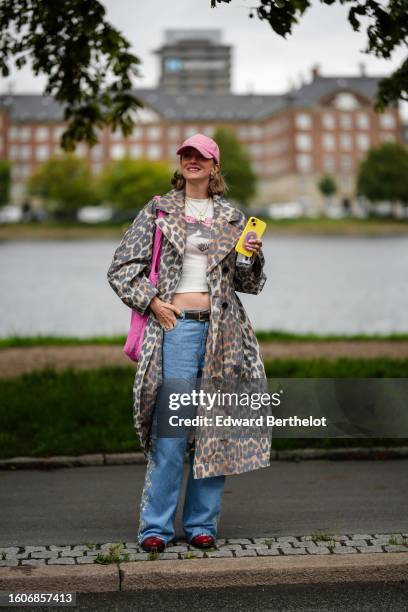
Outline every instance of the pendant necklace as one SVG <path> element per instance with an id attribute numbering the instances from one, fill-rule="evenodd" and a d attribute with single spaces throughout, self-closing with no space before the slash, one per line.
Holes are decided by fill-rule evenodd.
<path id="1" fill-rule="evenodd" d="M 209 197 L 207 200 L 207 205 L 205 210 L 204 211 L 195 209 L 193 204 L 192 204 L 190 200 L 189 205 L 198 221 L 203 222 L 205 218 L 210 206 L 211 200 Z"/>

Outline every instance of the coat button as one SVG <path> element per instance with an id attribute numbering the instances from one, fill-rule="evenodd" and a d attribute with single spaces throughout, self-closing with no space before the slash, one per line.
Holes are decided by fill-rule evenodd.
<path id="1" fill-rule="evenodd" d="M 228 307 L 228 302 L 222 302 L 222 308 L 225 309 Z"/>
<path id="2" fill-rule="evenodd" d="M 222 269 L 222 271 L 225 275 L 226 274 L 229 272 L 229 268 L 228 266 L 224 266 Z"/>

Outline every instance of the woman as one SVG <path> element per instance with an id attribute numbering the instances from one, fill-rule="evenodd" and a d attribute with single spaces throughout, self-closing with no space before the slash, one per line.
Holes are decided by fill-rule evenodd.
<path id="1" fill-rule="evenodd" d="M 183 525 L 187 541 L 198 548 L 214 546 L 226 474 L 237 474 L 269 465 L 270 441 L 268 437 L 245 439 L 225 439 L 200 435 L 200 428 L 196 428 L 195 436 L 171 437 L 158 436 L 158 391 L 164 381 L 205 379 L 224 380 L 238 375 L 248 378 L 265 379 L 265 372 L 257 341 L 246 313 L 235 291 L 258 294 L 267 280 L 263 270 L 264 260 L 260 240 L 247 241 L 246 248 L 254 253 L 251 266 L 236 266 L 235 246 L 246 224 L 245 216 L 223 197 L 226 186 L 220 171 L 220 152 L 215 141 L 201 134 L 196 134 L 185 141 L 176 153 L 180 156 L 180 171 L 176 171 L 172 182 L 174 189 L 159 198 L 154 198 L 146 204 L 124 236 L 114 255 L 108 274 L 109 283 L 124 303 L 141 313 L 150 312 L 134 384 L 134 425 L 148 460 L 140 511 L 139 542 L 145 551 L 162 551 L 174 538 L 174 522 L 182 481 L 184 456 L 186 449 L 190 451 L 190 468 L 183 514 Z M 159 279 L 156 287 L 152 286 L 146 275 L 151 259 L 155 226 L 162 228 L 163 236 Z M 157 218 L 157 208 L 165 212 L 165 216 Z"/>

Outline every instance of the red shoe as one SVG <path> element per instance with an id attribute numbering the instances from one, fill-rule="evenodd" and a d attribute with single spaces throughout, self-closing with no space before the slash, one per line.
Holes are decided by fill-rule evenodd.
<path id="1" fill-rule="evenodd" d="M 162 552 L 165 548 L 166 544 L 165 543 L 161 538 L 153 536 L 147 538 L 141 543 L 141 547 L 144 551 L 149 552 Z"/>
<path id="2" fill-rule="evenodd" d="M 195 536 L 191 539 L 190 544 L 198 548 L 203 549 L 209 548 L 215 545 L 215 539 L 213 536 L 206 534 L 201 534 L 196 536 Z"/>

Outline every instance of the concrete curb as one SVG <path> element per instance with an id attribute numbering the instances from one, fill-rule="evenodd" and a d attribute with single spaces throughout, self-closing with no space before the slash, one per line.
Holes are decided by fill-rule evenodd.
<path id="1" fill-rule="evenodd" d="M 201 559 L 142 563 L 138 562 L 130 562 L 104 566 L 91 565 L 82 567 L 30 566 L 0 568 L 0 590 L 12 592 L 19 591 L 35 591 L 92 592 L 143 591 L 155 589 L 172 590 L 203 587 L 210 588 L 234 586 L 287 585 L 308 584 L 393 583 L 403 583 L 408 581 L 408 552 L 406 553 L 380 553 L 353 556 L 328 557 L 324 555 L 318 555 L 311 557 L 281 557 L 218 559 Z"/>
<path id="2" fill-rule="evenodd" d="M 106 453 L 86 454 L 74 456 L 28 457 L 18 457 L 0 460 L 0 469 L 48 469 L 82 467 L 109 465 L 123 465 L 146 464 L 146 458 L 142 452 L 133 453 Z M 356 447 L 329 449 L 302 449 L 278 451 L 272 451 L 270 460 L 287 460 L 294 461 L 324 459 L 329 460 L 383 460 L 408 458 L 408 445 L 398 447 L 374 447 L 370 448 Z"/>

